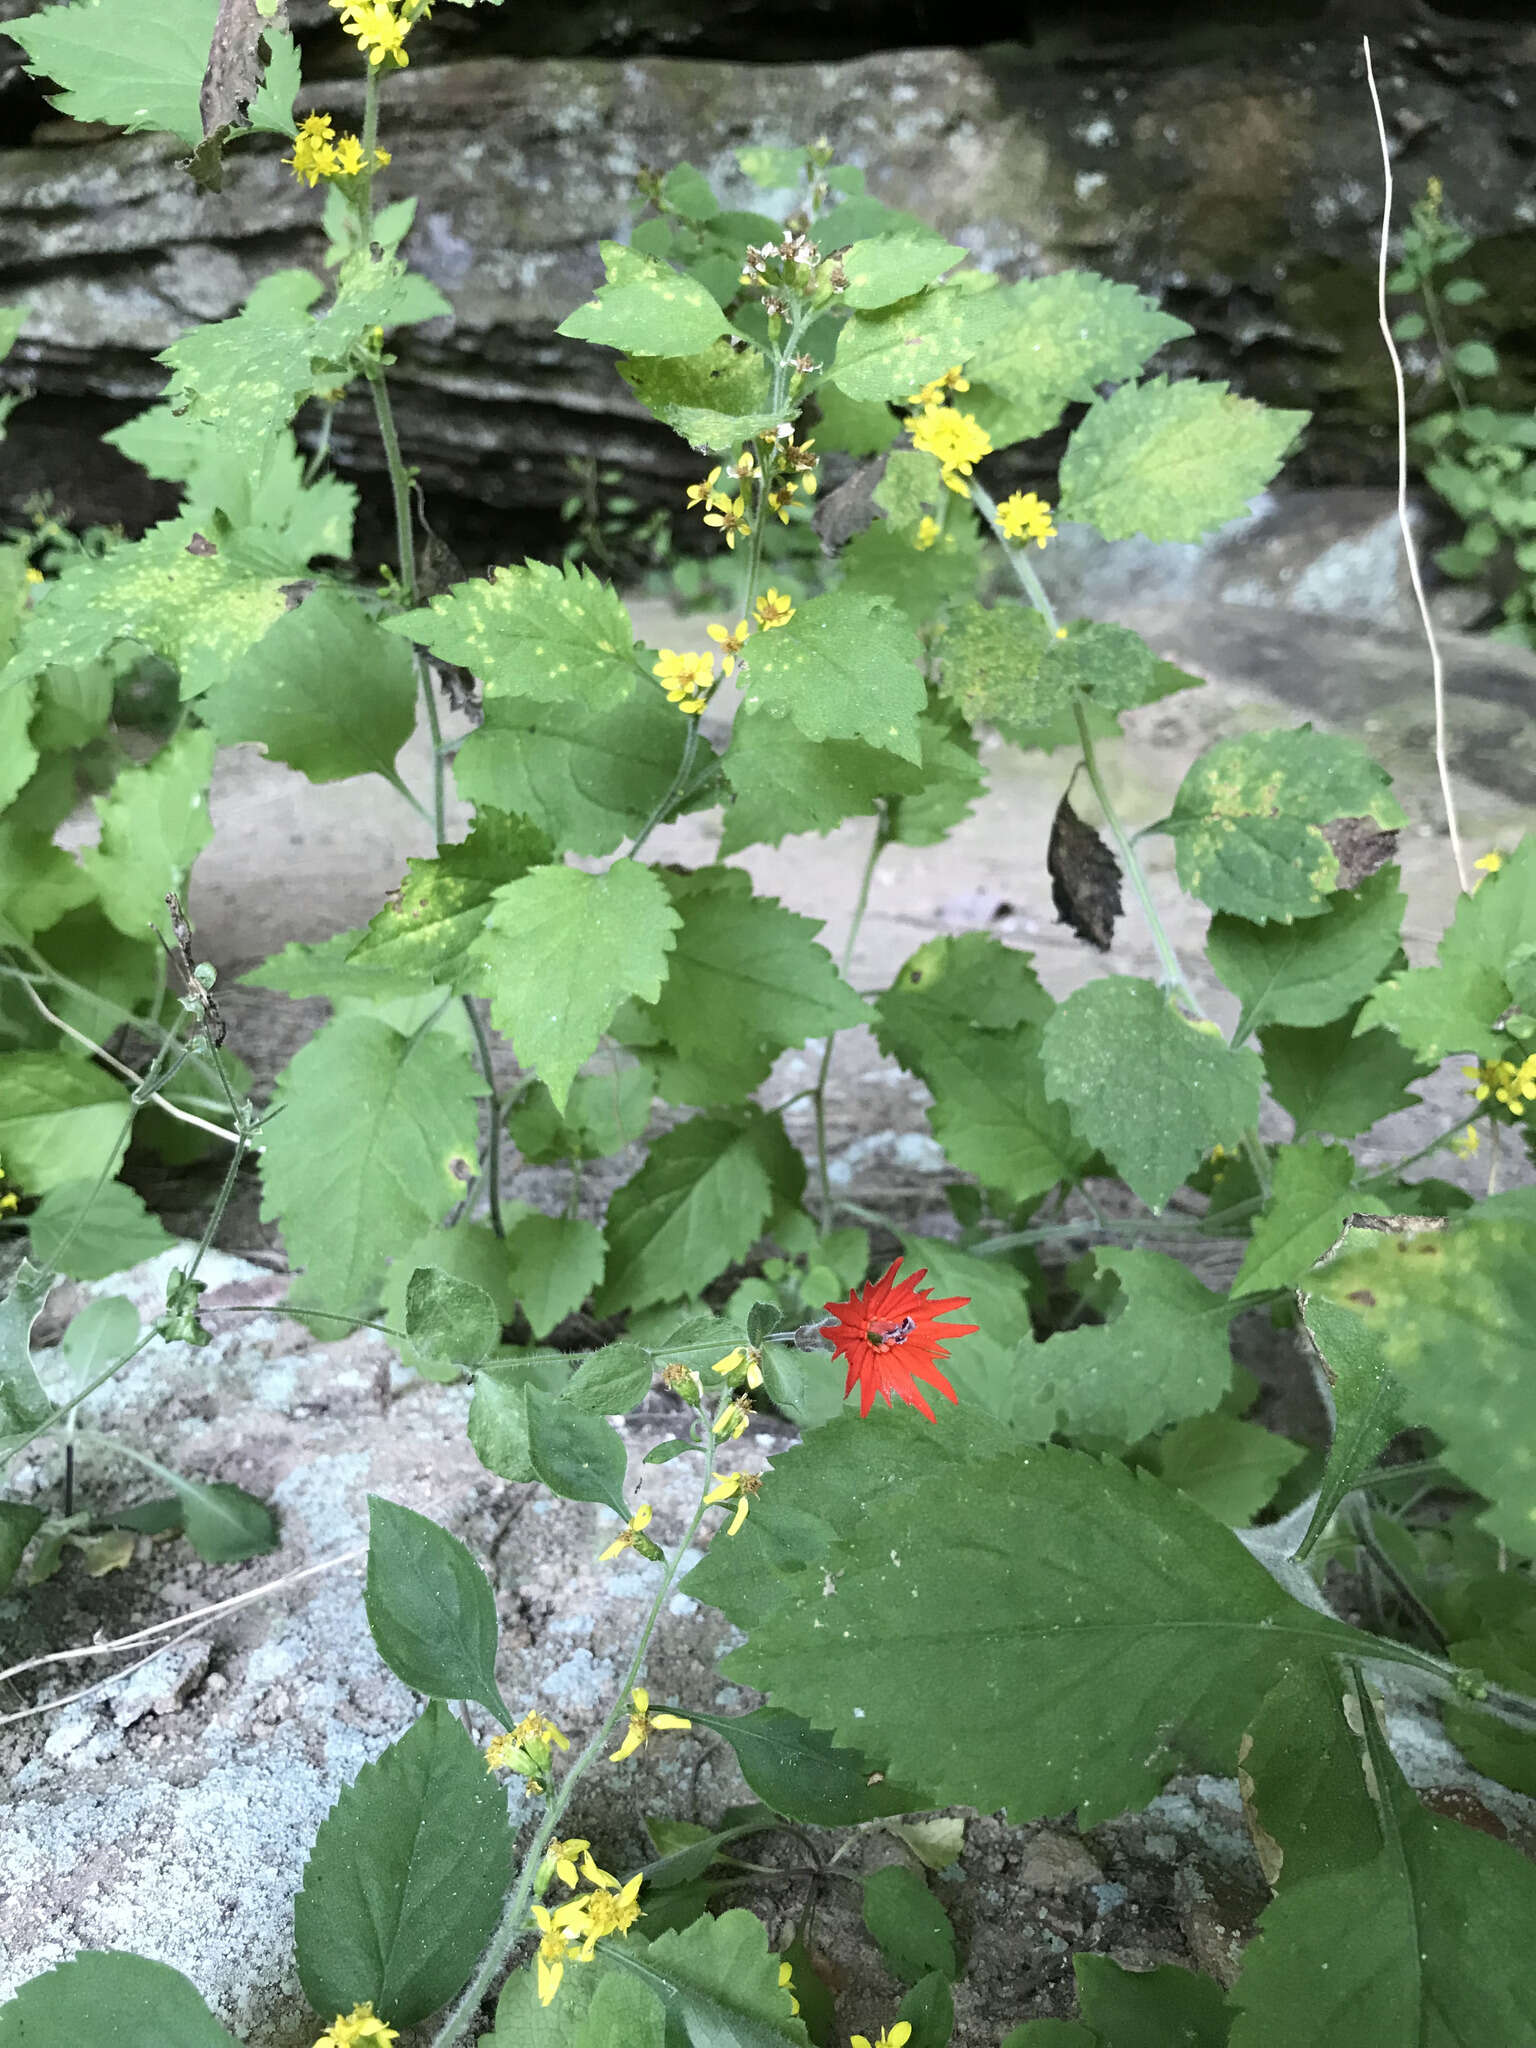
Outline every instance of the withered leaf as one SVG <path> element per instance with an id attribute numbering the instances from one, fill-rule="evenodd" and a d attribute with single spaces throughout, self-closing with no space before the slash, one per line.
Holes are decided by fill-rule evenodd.
<path id="1" fill-rule="evenodd" d="M 1399 835 L 1396 830 L 1384 830 L 1370 816 L 1354 816 L 1337 819 L 1320 827 L 1340 865 L 1335 889 L 1349 891 L 1376 872 L 1395 855 Z"/>
<path id="2" fill-rule="evenodd" d="M 1068 794 L 1064 794 L 1055 813 L 1048 844 L 1047 863 L 1058 920 L 1069 926 L 1077 936 L 1104 952 L 1110 949 L 1116 921 L 1123 912 L 1121 889 L 1122 871 L 1114 853 L 1095 829 L 1076 816 Z"/>

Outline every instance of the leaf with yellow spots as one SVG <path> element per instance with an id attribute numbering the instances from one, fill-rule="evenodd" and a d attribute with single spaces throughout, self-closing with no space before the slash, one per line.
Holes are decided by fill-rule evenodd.
<path id="1" fill-rule="evenodd" d="M 600 243 L 607 279 L 592 299 L 577 307 L 557 329 L 558 334 L 620 349 L 633 356 L 686 357 L 707 349 L 729 325 L 719 304 L 698 280 L 673 270 L 666 264 L 618 242 Z"/>
<path id="2" fill-rule="evenodd" d="M 466 667 L 482 680 L 488 702 L 503 698 L 579 703 L 594 711 L 610 709 L 630 694 L 640 674 L 633 657 L 634 637 L 627 611 L 612 590 L 584 567 L 528 561 L 524 566 L 497 570 L 492 580 L 472 579 L 433 599 L 429 607 L 383 621 L 386 628 L 418 643 L 443 660 Z"/>
<path id="3" fill-rule="evenodd" d="M 913 296 L 965 258 L 967 250 L 928 233 L 894 232 L 856 241 L 845 251 L 842 261 L 847 282 L 842 301 L 853 310 L 873 310 Z"/>

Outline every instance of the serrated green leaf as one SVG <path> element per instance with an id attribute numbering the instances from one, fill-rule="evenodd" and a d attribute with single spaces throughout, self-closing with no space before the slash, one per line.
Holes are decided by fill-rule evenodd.
<path id="1" fill-rule="evenodd" d="M 1386 866 L 1353 889 L 1332 894 L 1323 914 L 1291 923 L 1256 924 L 1222 913 L 1211 921 L 1206 941 L 1207 955 L 1216 973 L 1242 1004 L 1242 1017 L 1234 1035 L 1238 1042 L 1269 1025 L 1315 1027 L 1333 1021 L 1358 1004 L 1399 952 L 1401 922 L 1407 899 L 1398 886 L 1398 869 Z"/>
<path id="2" fill-rule="evenodd" d="M 213 734 L 199 730 L 182 730 L 147 765 L 122 767 L 108 794 L 94 801 L 101 824 L 99 844 L 83 853 L 82 866 L 98 892 L 103 911 L 117 929 L 132 938 L 145 938 L 153 929 L 170 938 L 166 892 L 183 894 L 192 863 L 213 834 L 207 795 L 215 751 Z"/>
<path id="3" fill-rule="evenodd" d="M 160 1962 L 127 1951 L 84 1951 L 23 1983 L 14 1997 L 0 2007 L 0 2048 L 72 2048 L 86 2038 L 112 2042 L 115 2048 L 232 2048 L 233 2037 L 219 2025 L 193 1985 L 181 1973 Z M 58 8 L 51 12 L 95 11 Z"/>
<path id="4" fill-rule="evenodd" d="M 1391 831 L 1404 824 L 1404 814 L 1390 793 L 1387 775 L 1355 741 L 1302 727 L 1262 732 L 1217 742 L 1196 760 L 1182 783 L 1172 812 L 1159 828 L 1174 840 L 1178 875 L 1184 888 L 1214 909 L 1259 923 L 1317 916 L 1338 887 L 1339 861 L 1323 829 L 1346 819 L 1362 818 Z"/>
<path id="5" fill-rule="evenodd" d="M 1331 1658 L 1308 1657 L 1297 1660 L 1282 1676 L 1254 1716 L 1239 1778 L 1247 1819 L 1269 1882 L 1284 1888 L 1373 1861 L 1379 1850 L 1378 1818 L 1363 1769 L 1362 1745 L 1342 1711 L 1346 1697 L 1354 1707 L 1352 1678 Z"/>
<path id="6" fill-rule="evenodd" d="M 789 624 L 754 640 L 743 704 L 745 714 L 788 718 L 809 740 L 858 740 L 916 763 L 922 758 L 916 722 L 926 697 L 917 665 L 918 643 L 910 626 L 891 606 L 836 590 L 798 607 Z"/>
<path id="7" fill-rule="evenodd" d="M 418 1266 L 409 1275 L 404 1298 L 406 1335 L 413 1350 L 426 1365 L 474 1368 L 501 1342 L 502 1318 L 491 1295 L 476 1283 L 432 1266 Z"/>
<path id="8" fill-rule="evenodd" d="M 613 591 L 584 567 L 529 561 L 519 567 L 497 569 L 492 580 L 472 579 L 431 600 L 429 607 L 385 620 L 385 629 L 417 642 L 442 659 L 469 667 L 484 683 L 487 702 L 504 697 L 580 705 L 589 712 L 606 713 L 631 693 L 637 680 L 629 615 Z"/>
<path id="9" fill-rule="evenodd" d="M 310 272 L 284 271 L 267 278 L 236 316 L 193 328 L 156 358 L 172 372 L 165 399 L 177 411 L 228 434 L 242 446 L 256 446 L 262 437 L 286 426 L 315 387 L 314 353 L 318 323 L 311 310 L 323 287 Z"/>
<path id="10" fill-rule="evenodd" d="M 948 624 L 941 645 L 944 695 L 968 722 L 985 721 L 1019 744 L 1029 744 L 1024 735 L 1071 706 L 1070 691 L 1052 686 L 1062 678 L 1045 670 L 1050 636 L 1039 611 L 1008 599 L 988 608 L 977 601 L 958 608 Z"/>
<path id="11" fill-rule="evenodd" d="M 1066 271 L 1004 287 L 998 294 L 1009 314 L 1005 326 L 976 350 L 967 367 L 972 389 L 963 402 L 998 448 L 1045 433 L 1055 426 L 1068 403 L 1093 401 L 1101 384 L 1134 378 L 1148 357 L 1168 342 L 1193 332 L 1186 324 L 1165 313 L 1133 288 L 1085 271 Z"/>
<path id="12" fill-rule="evenodd" d="M 607 1252 L 603 1233 L 596 1225 L 580 1218 L 528 1215 L 508 1231 L 506 1243 L 513 1284 L 535 1338 L 540 1340 L 577 1309 L 601 1281 Z"/>
<path id="13" fill-rule="evenodd" d="M 22 1258 L 0 1302 L 0 1463 L 8 1456 L 13 1442 L 49 1421 L 54 1405 L 38 1378 L 32 1362 L 30 1332 L 53 1286 L 54 1276 Z"/>
<path id="14" fill-rule="evenodd" d="M 259 89 L 249 108 L 251 130 L 291 137 L 296 126 L 294 102 L 302 83 L 299 54 L 292 35 L 269 20 L 264 23 L 262 34 L 269 53 Z M 378 239 L 378 220 L 374 231 Z"/>
<path id="15" fill-rule="evenodd" d="M 723 335 L 698 354 L 672 358 L 645 355 L 618 364 L 619 373 L 639 401 L 696 449 L 731 451 L 781 420 L 768 406 L 772 383 L 767 363 L 756 350 L 738 351 Z"/>
<path id="16" fill-rule="evenodd" d="M 1350 1654 L 1359 1634 L 1291 1600 L 1234 1537 L 1193 1504 L 1146 1475 L 1053 1446 L 1016 1450 L 991 1458 L 957 1415 L 938 1427 L 883 1411 L 829 1425 L 777 1460 L 750 1517 L 773 1533 L 781 1484 L 791 1511 L 811 1500 L 824 1527 L 819 1558 L 778 1579 L 778 1604 L 762 1619 L 749 1616 L 771 1593 L 753 1555 L 746 1560 L 758 1583 L 745 1606 L 717 1579 L 708 1594 L 752 1633 L 724 1669 L 842 1740 L 863 1740 L 888 1757 L 892 1775 L 924 1786 L 934 1803 L 1008 1809 L 1013 1821 L 1075 1807 L 1082 1827 L 1149 1799 L 1166 1777 L 1198 1756 L 1233 1756 L 1249 1713 L 1287 1661 L 1309 1647 Z M 869 1684 L 879 1644 L 900 1641 L 902 1656 L 882 1658 L 880 1684 Z"/>
<path id="17" fill-rule="evenodd" d="M 517 1308 L 511 1287 L 505 1241 L 489 1225 L 462 1222 L 452 1227 L 439 1226 L 423 1234 L 392 1259 L 383 1285 L 378 1321 L 403 1334 L 407 1317 L 407 1292 L 412 1275 L 420 1268 L 433 1268 L 454 1278 L 471 1283 L 489 1296 L 503 1325 L 512 1322 Z M 418 1355 L 409 1360 L 423 1377 L 447 1382 L 459 1377 L 458 1363 L 438 1365 Z M 503 1219 L 509 1226 L 523 1213 L 522 1206 L 503 1198 Z"/>
<path id="18" fill-rule="evenodd" d="M 826 834 L 847 816 L 872 815 L 882 801 L 921 788 L 922 770 L 899 756 L 856 740 L 811 741 L 787 719 L 742 717 L 735 726 L 721 768 L 735 795 L 727 811 L 720 852 L 726 856 L 758 843 L 776 845 L 792 834 L 810 831 Z"/>
<path id="19" fill-rule="evenodd" d="M 1325 1133 L 1343 1139 L 1358 1135 L 1380 1119 L 1421 1100 L 1407 1086 L 1427 1070 L 1388 1030 L 1376 1030 L 1357 1035 L 1358 1007 L 1328 1025 L 1310 1029 L 1267 1027 L 1261 1037 L 1267 1080 L 1273 1096 L 1294 1119 L 1296 1140 Z"/>
<path id="20" fill-rule="evenodd" d="M 28 68 L 58 87 L 52 103 L 61 114 L 82 122 L 100 121 L 129 132 L 167 130 L 192 147 L 203 139 L 200 94 L 219 8 L 217 0 L 93 0 L 89 6 L 48 6 L 7 27 L 28 55 Z"/>
<path id="21" fill-rule="evenodd" d="M 862 1882 L 862 1911 L 864 1923 L 892 1973 L 909 1986 L 932 1972 L 952 1981 L 957 1972 L 953 1931 L 947 1915 L 920 1875 L 908 1867 L 892 1863 L 867 1874 Z"/>
<path id="22" fill-rule="evenodd" d="M 622 244 L 605 240 L 599 246 L 608 279 L 591 300 L 580 306 L 555 329 L 558 334 L 620 349 L 632 356 L 671 358 L 692 356 L 712 346 L 727 324 L 718 303 L 699 281 Z"/>
<path id="23" fill-rule="evenodd" d="M 27 1221 L 36 1262 L 80 1281 L 98 1280 L 157 1256 L 174 1242 L 137 1193 L 118 1180 L 108 1181 L 98 1190 L 91 1180 L 60 1184 L 44 1196 Z"/>
<path id="24" fill-rule="evenodd" d="M 1072 435 L 1060 468 L 1058 518 L 1090 524 L 1111 541 L 1143 532 L 1152 541 L 1192 542 L 1243 515 L 1250 500 L 1271 481 L 1309 414 L 1270 408 L 1231 394 L 1224 383 L 1185 380 L 1173 384 L 1161 376 L 1142 384 L 1123 384 L 1110 398 L 1097 400 Z"/>
<path id="25" fill-rule="evenodd" d="M 335 1019 L 303 1046 L 279 1078 L 274 1100 L 284 1108 L 264 1130 L 262 1218 L 280 1222 L 291 1261 L 306 1272 L 299 1299 L 308 1305 L 350 1312 L 372 1304 L 389 1255 L 424 1234 L 462 1195 L 478 1153 L 477 1100 L 482 1088 L 465 1050 L 436 1032 L 411 1039 L 375 1018 Z M 324 1147 L 313 1143 L 316 1129 L 326 1132 Z"/>
<path id="26" fill-rule="evenodd" d="M 410 651 L 386 635 L 353 596 L 324 588 L 281 617 L 242 663 L 238 676 L 207 692 L 200 711 L 222 745 L 258 742 L 268 755 L 321 784 L 371 772 L 393 780 L 396 756 L 414 729 L 416 694 Z"/>
<path id="27" fill-rule="evenodd" d="M 626 1413 L 640 1402 L 650 1390 L 655 1371 L 650 1354 L 637 1344 L 623 1340 L 587 1355 L 564 1390 L 563 1398 L 587 1414 L 606 1415 Z"/>
<path id="28" fill-rule="evenodd" d="M 82 746 L 105 731 L 112 714 L 115 678 L 106 661 L 67 669 L 55 667 L 44 670 L 38 679 L 35 710 L 30 730 L 30 740 L 43 754 Z"/>
<path id="29" fill-rule="evenodd" d="M 620 860 L 600 876 L 561 866 L 542 867 L 498 888 L 483 930 L 471 950 L 476 986 L 490 995 L 493 1021 L 512 1040 L 521 1063 L 537 1073 L 562 1111 L 576 1073 L 593 1052 L 624 1001 L 634 996 L 653 1003 L 660 995 L 680 918 L 658 873 L 631 860 Z"/>
<path id="30" fill-rule="evenodd" d="M 281 951 L 240 977 L 240 985 L 276 990 L 297 1000 L 321 996 L 335 1004 L 370 1001 L 387 1002 L 430 993 L 433 984 L 421 976 L 402 972 L 399 968 L 352 961 L 351 954 L 365 934 L 358 930 L 340 932 L 317 943 L 289 942 Z"/>
<path id="31" fill-rule="evenodd" d="M 1304 1299 L 1303 1311 L 1306 1328 L 1327 1371 L 1334 1408 L 1333 1438 L 1314 1511 L 1296 1556 L 1303 1560 L 1316 1544 L 1344 1498 L 1365 1474 L 1374 1468 L 1391 1439 L 1402 1429 L 1400 1390 L 1387 1368 L 1380 1340 L 1354 1310 L 1315 1294 Z"/>
<path id="32" fill-rule="evenodd" d="M 899 529 L 888 519 L 878 519 L 846 545 L 839 559 L 842 588 L 853 594 L 889 601 L 919 629 L 929 625 L 952 600 L 973 593 L 983 561 L 982 538 L 973 518 L 953 519 L 932 543 L 918 549 L 913 534 Z"/>
<path id="33" fill-rule="evenodd" d="M 538 1478 L 560 1497 L 608 1505 L 623 1521 L 629 1517 L 623 1494 L 627 1463 L 623 1441 L 608 1422 L 532 1385 L 526 1395 L 529 1459 Z"/>
<path id="34" fill-rule="evenodd" d="M 1427 1811 L 1414 1797 L 1368 1709 L 1364 1737 L 1379 1792 L 1380 1850 L 1374 1860 L 1282 1889 L 1263 1915 L 1231 1997 L 1237 2012 L 1230 2048 L 1277 2048 L 1304 2038 L 1313 2048 L 1355 2048 L 1366 2029 L 1373 2048 L 1484 2048 L 1491 2042 L 1520 2039 L 1536 2006 L 1536 1970 L 1524 1932 L 1536 1910 L 1536 1870 L 1513 1846 Z"/>
<path id="35" fill-rule="evenodd" d="M 607 1223 L 609 1250 L 604 1283 L 595 1300 L 599 1315 L 680 1298 L 699 1291 L 733 1259 L 743 1256 L 760 1235 L 773 1209 L 773 1191 L 763 1155 L 763 1119 L 756 1113 L 745 1123 L 726 1118 L 694 1117 L 654 1142 L 641 1169 L 610 1200 Z"/>
<path id="36" fill-rule="evenodd" d="M 854 400 L 832 383 L 821 383 L 813 396 L 819 413 L 815 436 L 818 452 L 838 451 L 857 457 L 878 454 L 891 447 L 901 430 L 901 423 L 884 401 Z"/>
<path id="37" fill-rule="evenodd" d="M 1205 1414 L 1180 1422 L 1158 1440 L 1151 1455 L 1153 1465 L 1163 1482 L 1193 1499 L 1213 1517 L 1235 1527 L 1246 1527 L 1269 1504 L 1282 1480 L 1305 1456 L 1304 1448 L 1257 1424 L 1226 1415 Z"/>
<path id="38" fill-rule="evenodd" d="M 1298 1285 L 1336 1241 L 1346 1217 L 1354 1211 L 1373 1211 L 1377 1206 L 1369 1196 L 1354 1190 L 1355 1162 L 1346 1146 L 1306 1143 L 1275 1148 L 1272 1191 L 1253 1224 L 1252 1237 L 1232 1289 L 1234 1297 Z"/>
<path id="39" fill-rule="evenodd" d="M 1019 1429 L 1042 1440 L 1053 1435 L 1108 1437 L 1130 1445 L 1155 1430 L 1214 1409 L 1231 1379 L 1230 1315 L 1224 1297 L 1210 1291 L 1179 1260 L 1149 1251 L 1103 1250 L 1096 1254 L 1097 1270 L 1118 1275 L 1123 1302 L 1111 1322 L 1064 1331 L 1036 1344 L 1026 1333 L 1017 1348 L 1012 1416 Z"/>
<path id="40" fill-rule="evenodd" d="M 853 313 L 841 329 L 829 375 L 849 398 L 868 401 L 904 400 L 952 366 L 964 363 L 988 339 L 1007 324 L 1008 312 L 999 291 L 975 291 L 953 284 L 932 289 L 880 310 Z"/>
<path id="41" fill-rule="evenodd" d="M 544 833 L 524 819 L 482 807 L 465 841 L 439 846 L 435 859 L 408 859 L 406 880 L 373 919 L 349 958 L 443 985 L 451 984 L 463 968 L 498 887 L 553 859 L 553 847 Z"/>
<path id="42" fill-rule="evenodd" d="M 1080 1952 L 1073 1960 L 1082 2019 L 1105 2048 L 1225 2048 L 1231 2018 L 1222 1987 L 1212 1978 L 1170 1964 L 1146 1970 L 1126 1968 L 1110 1957 Z"/>
<path id="43" fill-rule="evenodd" d="M 969 816 L 974 806 L 986 793 L 987 783 L 978 761 L 979 743 L 966 726 L 936 708 L 918 721 L 922 754 L 922 787 L 914 793 L 897 795 L 887 806 L 888 832 L 895 843 L 916 847 L 939 844 Z"/>
<path id="44" fill-rule="evenodd" d="M 581 1075 L 573 1082 L 563 1116 L 556 1111 L 544 1083 L 534 1081 L 508 1115 L 507 1130 L 518 1149 L 531 1164 L 550 1164 L 572 1158 L 594 1159 L 611 1156 L 643 1137 L 649 1123 L 654 1091 L 652 1070 L 644 1064 L 621 1065 L 616 1056 L 604 1060 L 608 1070 Z"/>
<path id="45" fill-rule="evenodd" d="M 758 1798 L 777 1813 L 808 1826 L 841 1828 L 912 1810 L 923 1802 L 915 1791 L 890 1783 L 886 1775 L 856 1750 L 839 1747 L 799 1717 L 774 1708 L 760 1707 L 742 1715 L 720 1716 L 690 1709 L 692 1720 L 722 1736 L 731 1746 L 746 1782 Z"/>
<path id="46" fill-rule="evenodd" d="M 919 293 L 966 257 L 966 250 L 930 234 L 895 232 L 853 242 L 840 257 L 847 283 L 841 301 L 856 312 L 885 308 Z"/>
<path id="47" fill-rule="evenodd" d="M 461 1990 L 497 1924 L 512 1869 L 505 1788 L 485 1770 L 484 1758 L 444 1702 L 435 1699 L 411 1729 L 344 1790 L 319 1829 L 295 1903 L 294 1928 L 300 1982 L 317 2014 L 347 2013 L 363 2000 L 400 2028 L 415 2026 Z"/>
<path id="48" fill-rule="evenodd" d="M 94 1183 L 99 1174 L 117 1170 L 126 1141 L 128 1100 L 122 1085 L 99 1067 L 71 1053 L 23 1052 L 0 1054 L 0 1158 L 11 1182 L 37 1195 L 79 1180 Z"/>
<path id="49" fill-rule="evenodd" d="M 484 723 L 466 737 L 454 760 L 458 792 L 464 800 L 520 814 L 548 833 L 559 849 L 589 855 L 605 855 L 638 832 L 670 789 L 684 745 L 681 717 L 658 690 L 637 695 L 596 713 L 579 703 L 549 704 L 492 696 L 486 705 Z"/>
<path id="50" fill-rule="evenodd" d="M 1158 1208 L 1216 1144 L 1235 1149 L 1242 1132 L 1256 1122 L 1262 1067 L 1255 1053 L 1228 1047 L 1215 1027 L 1189 1021 L 1157 985 L 1137 977 L 1106 976 L 1072 993 L 1045 1024 L 1041 1046 L 1047 1090 L 1071 1107 L 1074 1128 L 1087 1143 L 1108 1156 L 1140 1198 Z"/>
<path id="51" fill-rule="evenodd" d="M 1536 1555 L 1536 1415 L 1530 1371 L 1530 1331 L 1536 1318 L 1536 1216 L 1523 1190 L 1484 1204 L 1440 1230 L 1372 1233 L 1373 1242 L 1344 1252 L 1315 1276 L 1311 1293 L 1355 1313 L 1380 1344 L 1386 1366 L 1401 1386 L 1404 1423 L 1429 1425 L 1443 1439 L 1443 1459 L 1458 1476 L 1490 1501 L 1480 1524 L 1524 1556 Z"/>
<path id="52" fill-rule="evenodd" d="M 436 1700 L 468 1700 L 484 1705 L 507 1729 L 513 1725 L 494 1674 L 499 1638 L 494 1595 L 484 1572 L 459 1539 L 428 1518 L 377 1495 L 370 1495 L 367 1573 L 364 1601 L 370 1631 L 380 1656 L 407 1686 Z"/>
<path id="53" fill-rule="evenodd" d="M 1005 1261 L 977 1256 L 943 1239 L 909 1233 L 902 1240 L 907 1262 L 927 1275 L 926 1285 L 936 1299 L 961 1298 L 966 1302 L 965 1319 L 978 1326 L 952 1353 L 942 1367 L 962 1406 L 992 1414 L 1004 1422 L 1013 1419 L 1017 1382 L 1016 1352 L 1021 1331 L 1027 1331 L 1030 1319 L 1023 1275 Z M 844 1380 L 840 1366 L 829 1370 L 824 1359 L 812 1353 L 807 1360 L 813 1374 L 825 1374 L 829 1397 L 841 1390 Z"/>

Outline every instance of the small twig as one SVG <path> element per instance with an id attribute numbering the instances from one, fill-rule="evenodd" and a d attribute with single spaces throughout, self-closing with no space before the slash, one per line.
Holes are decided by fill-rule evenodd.
<path id="1" fill-rule="evenodd" d="M 1470 892 L 1471 883 L 1461 840 L 1447 753 L 1445 690 L 1443 658 L 1424 589 L 1416 541 L 1411 528 L 1408 505 L 1408 446 L 1405 379 L 1387 309 L 1388 252 L 1394 185 L 1388 140 L 1373 67 L 1369 37 L 1362 37 L 1365 68 L 1382 160 L 1384 193 L 1378 256 L 1378 322 L 1392 366 L 1395 390 L 1398 438 L 1397 517 L 1417 608 L 1430 653 L 1435 727 L 1435 757 L 1451 848 L 1462 893 Z"/>

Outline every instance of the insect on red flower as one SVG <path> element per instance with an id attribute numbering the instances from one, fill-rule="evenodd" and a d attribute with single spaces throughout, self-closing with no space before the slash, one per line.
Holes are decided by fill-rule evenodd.
<path id="1" fill-rule="evenodd" d="M 848 1361 L 845 1395 L 860 1385 L 861 1416 L 867 1416 L 877 1394 L 890 1406 L 893 1395 L 922 1413 L 931 1422 L 936 1419 L 917 1382 L 923 1381 L 954 1403 L 956 1393 L 935 1362 L 949 1357 L 944 1343 L 976 1332 L 979 1326 L 941 1323 L 940 1316 L 969 1304 L 968 1296 L 932 1301 L 931 1290 L 918 1287 L 927 1273 L 924 1268 L 899 1281 L 895 1278 L 902 1262 L 898 1258 L 880 1279 L 854 1289 L 846 1301 L 825 1304 L 838 1323 L 826 1329 L 837 1356 Z"/>

